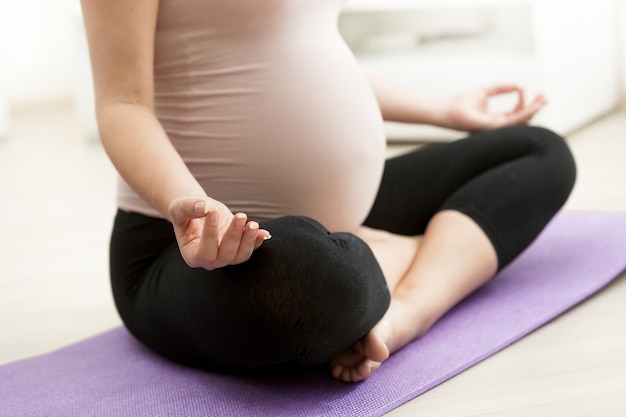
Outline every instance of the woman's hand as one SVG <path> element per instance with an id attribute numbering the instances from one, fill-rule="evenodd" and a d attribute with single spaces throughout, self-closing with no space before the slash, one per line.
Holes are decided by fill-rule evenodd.
<path id="1" fill-rule="evenodd" d="M 252 253 L 256 249 L 271 236 L 267 230 L 260 229 L 258 223 L 248 220 L 246 214 L 240 213 L 234 215 L 225 205 L 217 201 L 193 197 L 175 199 L 169 205 L 168 214 L 173 224 L 177 240 L 183 259 L 191 268 L 200 267 L 210 270 L 229 265 L 239 264 L 249 259 Z"/>
<path id="2" fill-rule="evenodd" d="M 548 102 L 543 95 L 537 96 L 527 107 L 525 103 L 524 91 L 521 87 L 514 85 L 498 85 L 490 87 L 472 90 L 458 95 L 452 100 L 447 116 L 447 127 L 458 130 L 474 132 L 509 126 L 528 122 Z M 514 109 L 507 113 L 489 113 L 488 108 L 488 100 L 492 97 L 509 93 L 516 93 L 519 98 Z"/>

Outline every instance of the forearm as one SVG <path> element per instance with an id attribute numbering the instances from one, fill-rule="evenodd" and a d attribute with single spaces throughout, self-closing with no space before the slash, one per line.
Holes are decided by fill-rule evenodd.
<path id="1" fill-rule="evenodd" d="M 192 175 L 169 140 L 164 130 L 150 109 L 139 104 L 123 103 L 113 103 L 101 106 L 98 112 L 98 121 L 101 139 L 107 153 L 113 164 L 122 177 L 137 193 L 154 207 L 163 215 L 167 217 L 169 204 L 174 198 L 192 196 L 206 197 L 205 192 Z"/>
<path id="2" fill-rule="evenodd" d="M 384 120 L 389 121 L 420 124 L 426 124 L 445 127 L 449 124 L 448 120 L 449 102 L 440 98 L 429 96 L 407 88 L 398 86 L 369 76 L 369 81 L 372 88 L 378 101 Z"/>

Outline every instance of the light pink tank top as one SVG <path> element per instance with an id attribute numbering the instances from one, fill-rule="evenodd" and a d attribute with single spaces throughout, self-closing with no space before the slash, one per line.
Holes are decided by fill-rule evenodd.
<path id="1" fill-rule="evenodd" d="M 337 19 L 344 0 L 161 0 L 155 46 L 155 110 L 171 141 L 208 195 L 223 202 L 234 212 L 246 212 L 251 219 L 260 220 L 288 214 L 312 216 L 333 231 L 351 231 L 363 222 L 376 195 L 383 169 L 385 140 L 381 115 L 375 98 L 353 55 L 337 31 Z M 121 180 L 118 189 L 119 208 L 154 216 L 160 215 Z"/>

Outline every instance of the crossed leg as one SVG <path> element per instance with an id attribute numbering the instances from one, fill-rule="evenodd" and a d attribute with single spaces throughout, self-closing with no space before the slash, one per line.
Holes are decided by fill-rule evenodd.
<path id="1" fill-rule="evenodd" d="M 567 199 L 575 180 L 575 166 L 569 150 L 560 137 L 544 129 L 521 126 L 516 126 L 480 134 L 460 141 L 425 149 L 388 161 L 377 199 L 365 225 L 389 233 L 363 228 L 356 233 L 372 248 L 386 277 L 392 296 L 390 307 L 380 322 L 363 338 L 331 361 L 331 372 L 336 379 L 353 382 L 365 379 L 391 354 L 422 335 L 444 314 L 463 298 L 486 282 L 530 244 Z M 413 245 L 406 242 L 407 236 L 421 236 L 412 238 Z"/>
<path id="2" fill-rule="evenodd" d="M 392 296 L 390 306 L 386 314 L 367 336 L 339 355 L 331 363 L 331 370 L 334 377 L 347 382 L 355 382 L 367 378 L 391 354 L 422 335 L 448 310 L 463 298 L 495 275 L 498 263 L 496 253 L 489 239 L 472 219 L 461 213 L 449 210 L 441 212 L 434 216 L 422 238 L 414 238 L 415 250 L 410 258 L 400 246 L 407 246 L 403 236 L 389 236 L 385 239 L 370 240 L 374 232 L 365 233 L 362 237 L 371 247 L 387 279 Z M 399 267 L 407 265 L 405 272 L 400 275 Z"/>

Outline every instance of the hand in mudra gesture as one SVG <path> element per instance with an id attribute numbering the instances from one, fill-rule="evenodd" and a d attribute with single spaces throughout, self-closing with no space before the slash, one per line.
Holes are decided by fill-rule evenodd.
<path id="1" fill-rule="evenodd" d="M 526 123 L 530 121 L 540 109 L 544 107 L 547 101 L 543 95 L 539 95 L 529 104 L 525 104 L 525 91 L 517 85 L 496 85 L 490 87 L 474 89 L 455 96 L 450 103 L 448 113 L 448 123 L 451 128 L 464 131 L 475 132 Z M 496 96 L 511 93 L 517 94 L 517 103 L 511 111 L 502 113 L 489 111 L 488 104 L 489 99 Z"/>
<path id="2" fill-rule="evenodd" d="M 179 248 L 183 258 L 190 267 L 201 267 L 208 270 L 241 263 L 249 259 L 253 251 L 271 236 L 268 231 L 260 228 L 258 222 L 248 221 L 247 214 L 241 213 L 233 214 L 224 203 L 204 198 L 186 197 L 175 199 L 170 203 L 168 211 L 169 217 L 173 225 Z"/>

